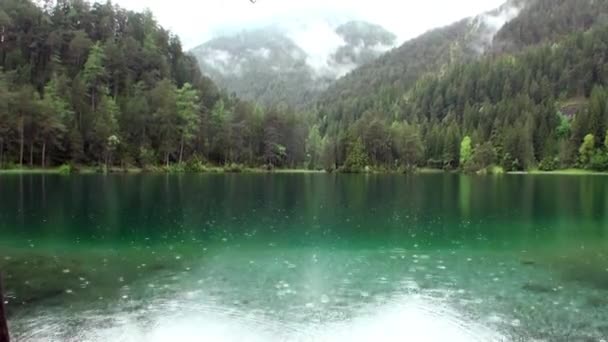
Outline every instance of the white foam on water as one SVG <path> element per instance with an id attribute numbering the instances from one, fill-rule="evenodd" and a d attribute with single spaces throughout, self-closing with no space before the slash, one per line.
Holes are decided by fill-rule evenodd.
<path id="1" fill-rule="evenodd" d="M 321 333 L 314 337 L 314 341 L 381 341 L 390 342 L 395 341 L 438 342 L 442 341 L 463 342 L 481 341 L 486 342 L 503 340 L 499 334 L 473 322 L 466 321 L 460 314 L 444 306 L 426 299 L 415 299 L 409 298 L 400 301 L 379 307 L 370 313 L 346 322 L 332 324 L 321 329 Z"/>
<path id="2" fill-rule="evenodd" d="M 101 327 L 99 326 L 81 327 L 77 341 L 96 342 L 106 341 L 125 342 L 196 342 L 200 341 L 225 342 L 322 341 L 386 341 L 441 342 L 445 341 L 458 342 L 482 342 L 505 341 L 504 337 L 488 328 L 465 319 L 459 313 L 439 302 L 426 298 L 408 296 L 384 305 L 374 307 L 355 317 L 344 321 L 317 323 L 298 322 L 291 324 L 265 318 L 251 314 L 240 314 L 237 310 L 216 308 L 211 310 L 184 308 L 183 312 L 176 312 L 150 317 L 152 324 L 144 324 L 131 317 L 115 317 L 112 326 Z M 46 329 L 46 336 L 30 336 L 29 341 L 55 341 L 56 332 Z M 56 341 L 67 341 L 64 337 Z"/>

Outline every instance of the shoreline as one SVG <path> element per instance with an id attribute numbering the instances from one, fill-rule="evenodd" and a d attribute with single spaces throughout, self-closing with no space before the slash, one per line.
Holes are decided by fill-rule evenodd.
<path id="1" fill-rule="evenodd" d="M 60 168 L 62 167 L 46 168 L 0 169 L 0 175 L 24 175 L 31 174 L 52 175 L 103 174 L 167 174 L 171 175 L 188 174 L 298 174 L 348 174 L 371 175 L 418 174 L 456 174 L 485 176 L 508 175 L 532 175 L 577 176 L 608 176 L 608 172 L 602 172 L 580 169 L 568 169 L 552 171 L 542 171 L 538 170 L 505 172 L 497 174 L 472 174 L 456 170 L 446 171 L 446 170 L 427 168 L 420 168 L 415 171 L 407 173 L 397 171 L 385 170 L 355 173 L 328 172 L 324 170 L 292 169 L 279 169 L 269 170 L 261 168 L 243 168 L 236 171 L 215 166 L 213 167 L 208 167 L 198 172 L 178 171 L 168 171 L 162 167 L 144 168 L 111 168 L 106 172 L 101 172 L 98 168 L 90 167 L 80 167 L 76 170 L 67 173 Z"/>
<path id="2" fill-rule="evenodd" d="M 221 167 L 207 167 L 203 170 L 195 172 L 183 171 L 175 171 L 167 170 L 163 167 L 141 168 L 134 167 L 125 169 L 121 168 L 110 168 L 105 172 L 99 170 L 99 168 L 83 166 L 69 172 L 65 172 L 61 167 L 45 168 L 2 169 L 0 169 L 0 175 L 39 174 L 59 175 L 98 174 L 168 174 L 172 175 L 189 174 L 237 174 L 241 173 L 246 174 L 314 174 L 328 173 L 323 170 L 291 169 L 280 169 L 268 170 L 261 168 L 244 168 L 236 170 L 232 170 Z"/>

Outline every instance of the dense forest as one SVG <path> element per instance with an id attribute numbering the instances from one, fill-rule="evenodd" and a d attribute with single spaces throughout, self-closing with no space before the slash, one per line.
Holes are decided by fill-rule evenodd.
<path id="1" fill-rule="evenodd" d="M 118 166 L 181 165 L 188 161 L 195 168 L 206 162 L 222 165 L 232 163 L 294 167 L 303 163 L 307 121 L 287 108 L 264 109 L 220 92 L 211 80 L 201 76 L 196 60 L 183 52 L 179 39 L 159 26 L 150 12 L 138 13 L 125 10 L 108 2 L 103 4 L 77 0 L 44 1 L 36 4 L 30 0 L 2 0 L 0 10 L 0 162 L 4 167 L 29 166 L 47 166 L 60 164 Z"/>
<path id="2" fill-rule="evenodd" d="M 518 5 L 518 15 L 481 46 L 479 39 L 488 37 L 480 16 L 429 32 L 344 77 L 331 87 L 307 113 L 297 112 L 284 105 L 260 106 L 219 90 L 211 80 L 203 76 L 194 57 L 183 52 L 179 39 L 158 25 L 151 12 L 134 13 L 110 4 L 90 3 L 83 0 L 47 0 L 39 4 L 28 0 L 1 0 L 0 15 L 0 165 L 5 168 L 54 166 L 63 164 L 129 168 L 162 166 L 170 170 L 203 170 L 205 165 L 324 169 L 348 171 L 377 170 L 409 170 L 418 167 L 473 171 L 494 170 L 496 165 L 507 171 L 577 167 L 608 171 L 608 42 L 608 5 L 605 1 L 537 0 L 509 1 L 505 6 Z"/>

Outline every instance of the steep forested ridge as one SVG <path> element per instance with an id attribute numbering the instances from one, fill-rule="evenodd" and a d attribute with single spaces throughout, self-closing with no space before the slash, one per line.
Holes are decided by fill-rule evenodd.
<path id="1" fill-rule="evenodd" d="M 121 9 L 110 2 L 93 4 L 82 0 L 46 0 L 37 5 L 30 0 L 1 0 L 0 5 L 0 160 L 0 166 L 16 165 L 46 166 L 64 163 L 134 166 L 191 162 L 197 167 L 204 160 L 220 164 L 233 163 L 292 165 L 302 162 L 306 124 L 300 117 L 282 107 L 265 111 L 254 105 L 220 93 L 210 80 L 201 76 L 196 60 L 183 52 L 179 39 L 158 25 L 151 12 L 138 13 Z"/>
<path id="2" fill-rule="evenodd" d="M 590 0 L 575 1 L 571 0 L 510 0 L 498 9 L 472 18 L 468 18 L 443 28 L 438 28 L 408 42 L 383 56 L 376 61 L 357 69 L 339 81 L 321 96 L 320 102 L 321 111 L 358 118 L 366 111 L 386 107 L 401 97 L 423 76 L 445 71 L 449 66 L 470 62 L 486 55 L 504 52 L 516 53 L 527 47 L 556 40 L 574 32 L 583 31 L 606 21 L 606 2 Z M 503 27 L 495 27 L 496 22 L 507 20 Z"/>
<path id="3" fill-rule="evenodd" d="M 525 9 L 516 17 L 504 25 L 497 33 L 493 40 L 493 50 L 500 52 L 516 52 L 526 47 L 545 42 L 553 42 L 575 32 L 585 31 L 595 26 L 608 24 L 608 14 L 606 10 L 606 1 L 600 0 L 584 0 L 580 1 L 564 0 L 527 0 L 521 4 Z"/>
<path id="4" fill-rule="evenodd" d="M 445 27 L 435 29 L 405 43 L 401 46 L 387 53 L 376 60 L 355 70 L 331 86 L 320 98 L 321 111 L 358 118 L 367 110 L 377 107 L 385 107 L 398 98 L 408 90 L 424 75 L 444 70 L 451 65 L 469 62 L 479 57 L 490 46 L 494 28 L 485 20 L 486 16 L 501 17 L 510 17 L 522 4 L 518 1 L 510 1 L 501 8 L 474 18 L 467 18 Z"/>
<path id="5" fill-rule="evenodd" d="M 508 3 L 502 9 L 515 5 L 522 6 L 515 17 L 501 28 L 484 49 L 484 53 L 464 48 L 478 46 L 471 37 L 481 37 L 473 20 L 465 20 L 445 28 L 435 30 L 407 43 L 376 61 L 355 71 L 341 80 L 325 94 L 319 105 L 321 134 L 329 139 L 329 164 L 351 166 L 351 155 L 362 155 L 362 162 L 354 163 L 355 169 L 365 165 L 390 166 L 427 166 L 451 169 L 461 167 L 480 169 L 492 164 L 501 164 L 506 170 L 521 170 L 539 166 L 544 169 L 572 166 L 591 167 L 595 169 L 608 169 L 608 159 L 603 148 L 607 116 L 606 109 L 606 92 L 603 87 L 608 82 L 606 70 L 606 27 L 604 19 L 608 9 L 608 2 L 591 0 L 575 1 L 528 0 Z M 586 139 L 593 147 L 583 154 L 581 145 L 588 134 L 594 135 Z M 463 158 L 461 148 L 471 154 Z"/>

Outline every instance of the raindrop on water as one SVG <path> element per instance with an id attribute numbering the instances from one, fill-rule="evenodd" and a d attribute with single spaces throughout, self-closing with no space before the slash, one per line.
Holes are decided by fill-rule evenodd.
<path id="1" fill-rule="evenodd" d="M 325 304 L 329 303 L 330 300 L 328 296 L 324 294 L 324 295 L 321 296 L 321 303 Z"/>

